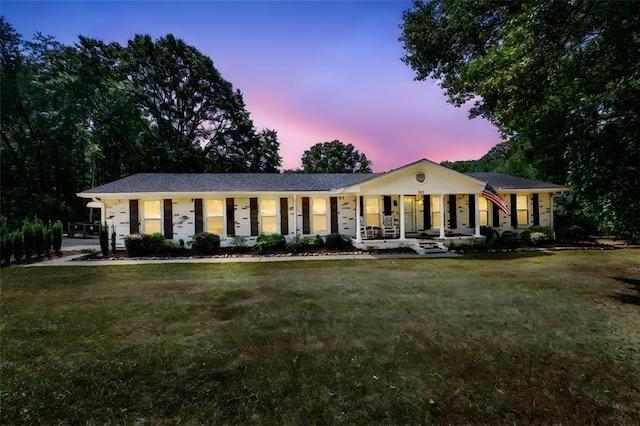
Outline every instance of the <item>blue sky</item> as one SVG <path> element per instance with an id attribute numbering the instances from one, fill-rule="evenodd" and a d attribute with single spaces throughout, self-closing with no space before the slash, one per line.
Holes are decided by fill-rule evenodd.
<path id="1" fill-rule="evenodd" d="M 400 60 L 404 52 L 399 41 L 402 12 L 412 6 L 410 1 L 47 1 L 26 1 L 0 0 L 0 13 L 28 40 L 38 31 L 71 45 L 81 35 L 124 44 L 136 34 L 148 34 L 156 38 L 172 33 L 211 58 L 223 77 L 243 93 L 247 107 L 258 129 L 267 127 L 278 131 L 284 168 L 298 168 L 303 151 L 316 143 L 336 139 L 352 144 L 372 161 L 375 171 L 386 171 L 423 158 L 438 162 L 445 160 L 478 159 L 500 140 L 498 132 L 490 123 L 481 119 L 468 120 L 466 108 L 455 108 L 447 103 L 441 89 L 433 81 L 415 82 L 413 71 Z"/>

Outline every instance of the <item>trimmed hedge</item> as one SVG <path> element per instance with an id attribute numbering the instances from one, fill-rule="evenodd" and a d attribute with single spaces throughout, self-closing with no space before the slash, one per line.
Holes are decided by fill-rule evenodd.
<path id="1" fill-rule="evenodd" d="M 214 254 L 219 250 L 220 246 L 220 237 L 216 234 L 205 232 L 201 232 L 203 233 L 196 234 L 191 245 L 192 248 L 196 253 L 204 255 L 210 255 Z"/>

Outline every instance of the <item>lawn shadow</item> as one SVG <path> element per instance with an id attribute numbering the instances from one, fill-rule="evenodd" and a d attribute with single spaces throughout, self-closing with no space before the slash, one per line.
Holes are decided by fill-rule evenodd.
<path id="1" fill-rule="evenodd" d="M 615 299 L 623 303 L 630 304 L 636 304 L 640 306 L 640 279 L 625 278 L 619 277 L 611 277 L 615 280 L 624 283 L 628 285 L 628 289 L 636 292 L 635 296 L 632 292 L 616 292 L 610 297 Z"/>
<path id="2" fill-rule="evenodd" d="M 537 251 L 520 251 L 504 252 L 500 251 L 490 252 L 464 252 L 461 257 L 458 258 L 461 260 L 492 260 L 497 261 L 517 259 L 528 258 L 532 258 L 549 257 L 555 254 L 549 251 L 535 250 Z"/>

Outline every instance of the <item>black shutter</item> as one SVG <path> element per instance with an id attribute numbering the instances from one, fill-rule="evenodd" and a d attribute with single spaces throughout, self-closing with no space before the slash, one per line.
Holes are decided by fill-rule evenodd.
<path id="1" fill-rule="evenodd" d="M 475 199 L 475 195 L 473 194 L 469 194 L 469 227 L 471 228 L 475 228 L 476 224 L 476 216 Z"/>
<path id="2" fill-rule="evenodd" d="M 423 201 L 424 209 L 423 213 L 424 225 L 424 229 L 425 231 L 430 230 L 432 226 L 431 221 L 431 200 L 430 195 L 423 195 Z"/>
<path id="3" fill-rule="evenodd" d="M 365 218 L 364 203 L 364 198 L 365 197 L 361 196 L 359 198 L 360 209 L 360 213 L 361 217 Z"/>
<path id="4" fill-rule="evenodd" d="M 226 232 L 228 236 L 235 236 L 235 209 L 234 198 L 226 198 Z"/>
<path id="5" fill-rule="evenodd" d="M 492 203 L 488 203 L 492 205 L 492 215 L 493 227 L 496 228 L 500 227 L 500 210 L 497 206 Z"/>
<path id="6" fill-rule="evenodd" d="M 203 206 L 203 199 L 194 199 L 195 226 L 195 234 L 203 233 L 204 229 Z"/>
<path id="7" fill-rule="evenodd" d="M 537 227 L 540 223 L 539 216 L 539 194 L 535 193 L 534 193 L 532 197 L 533 209 L 533 225 Z"/>
<path id="8" fill-rule="evenodd" d="M 517 227 L 518 222 L 517 221 L 517 198 L 516 194 L 511 194 L 510 196 L 511 210 L 510 208 L 511 216 L 511 226 L 513 227 Z"/>
<path id="9" fill-rule="evenodd" d="M 129 204 L 130 216 L 129 220 L 130 224 L 130 234 L 134 234 L 139 233 L 139 213 L 138 200 L 129 200 Z"/>
<path id="10" fill-rule="evenodd" d="M 453 195 L 449 195 L 449 203 L 450 225 L 450 229 L 454 229 L 457 228 L 457 214 L 456 199 L 456 195 L 452 194 Z"/>
<path id="11" fill-rule="evenodd" d="M 258 216 L 258 199 L 253 197 L 250 200 L 250 230 L 251 236 L 255 236 L 259 235 Z"/>
<path id="12" fill-rule="evenodd" d="M 383 196 L 383 215 L 388 216 L 392 214 L 392 209 L 391 196 Z"/>
<path id="13" fill-rule="evenodd" d="M 287 197 L 282 197 L 284 198 L 280 198 L 280 233 L 283 235 L 287 235 L 289 232 L 288 201 Z"/>
<path id="14" fill-rule="evenodd" d="M 309 207 L 310 201 L 309 197 L 302 197 L 302 209 L 303 234 L 309 234 L 311 233 L 310 224 L 310 215 L 309 217 L 310 209 Z"/>
<path id="15" fill-rule="evenodd" d="M 173 233 L 172 210 L 172 199 L 163 199 L 164 215 L 164 237 L 168 239 L 173 239 Z"/>
<path id="16" fill-rule="evenodd" d="M 330 233 L 339 233 L 338 214 L 338 197 L 330 197 Z"/>

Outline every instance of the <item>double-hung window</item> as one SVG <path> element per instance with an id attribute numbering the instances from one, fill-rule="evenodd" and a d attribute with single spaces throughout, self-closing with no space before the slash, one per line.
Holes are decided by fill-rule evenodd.
<path id="1" fill-rule="evenodd" d="M 161 200 L 145 200 L 143 203 L 143 233 L 149 235 L 162 232 L 162 217 Z"/>
<path id="2" fill-rule="evenodd" d="M 432 229 L 440 229 L 440 197 L 431 195 L 431 219 Z"/>
<path id="3" fill-rule="evenodd" d="M 488 226 L 489 210 L 489 203 L 487 199 L 481 196 L 478 198 L 479 204 L 479 225 L 482 226 Z M 474 208 L 474 206 L 470 206 L 470 208 Z"/>
<path id="4" fill-rule="evenodd" d="M 260 208 L 261 218 L 261 232 L 266 234 L 278 232 L 277 227 L 277 204 L 275 199 L 262 199 Z"/>
<path id="5" fill-rule="evenodd" d="M 365 223 L 367 227 L 380 227 L 380 206 L 378 197 L 365 197 Z"/>
<path id="6" fill-rule="evenodd" d="M 222 199 L 209 199 L 206 203 L 206 228 L 207 232 L 219 235 L 223 235 L 224 231 L 224 204 Z"/>
<path id="7" fill-rule="evenodd" d="M 328 230 L 327 225 L 327 198 L 312 198 L 312 233 L 326 232 Z"/>
<path id="8" fill-rule="evenodd" d="M 517 225 L 527 225 L 529 222 L 528 199 L 528 195 L 517 195 L 516 208 L 517 206 Z"/>

